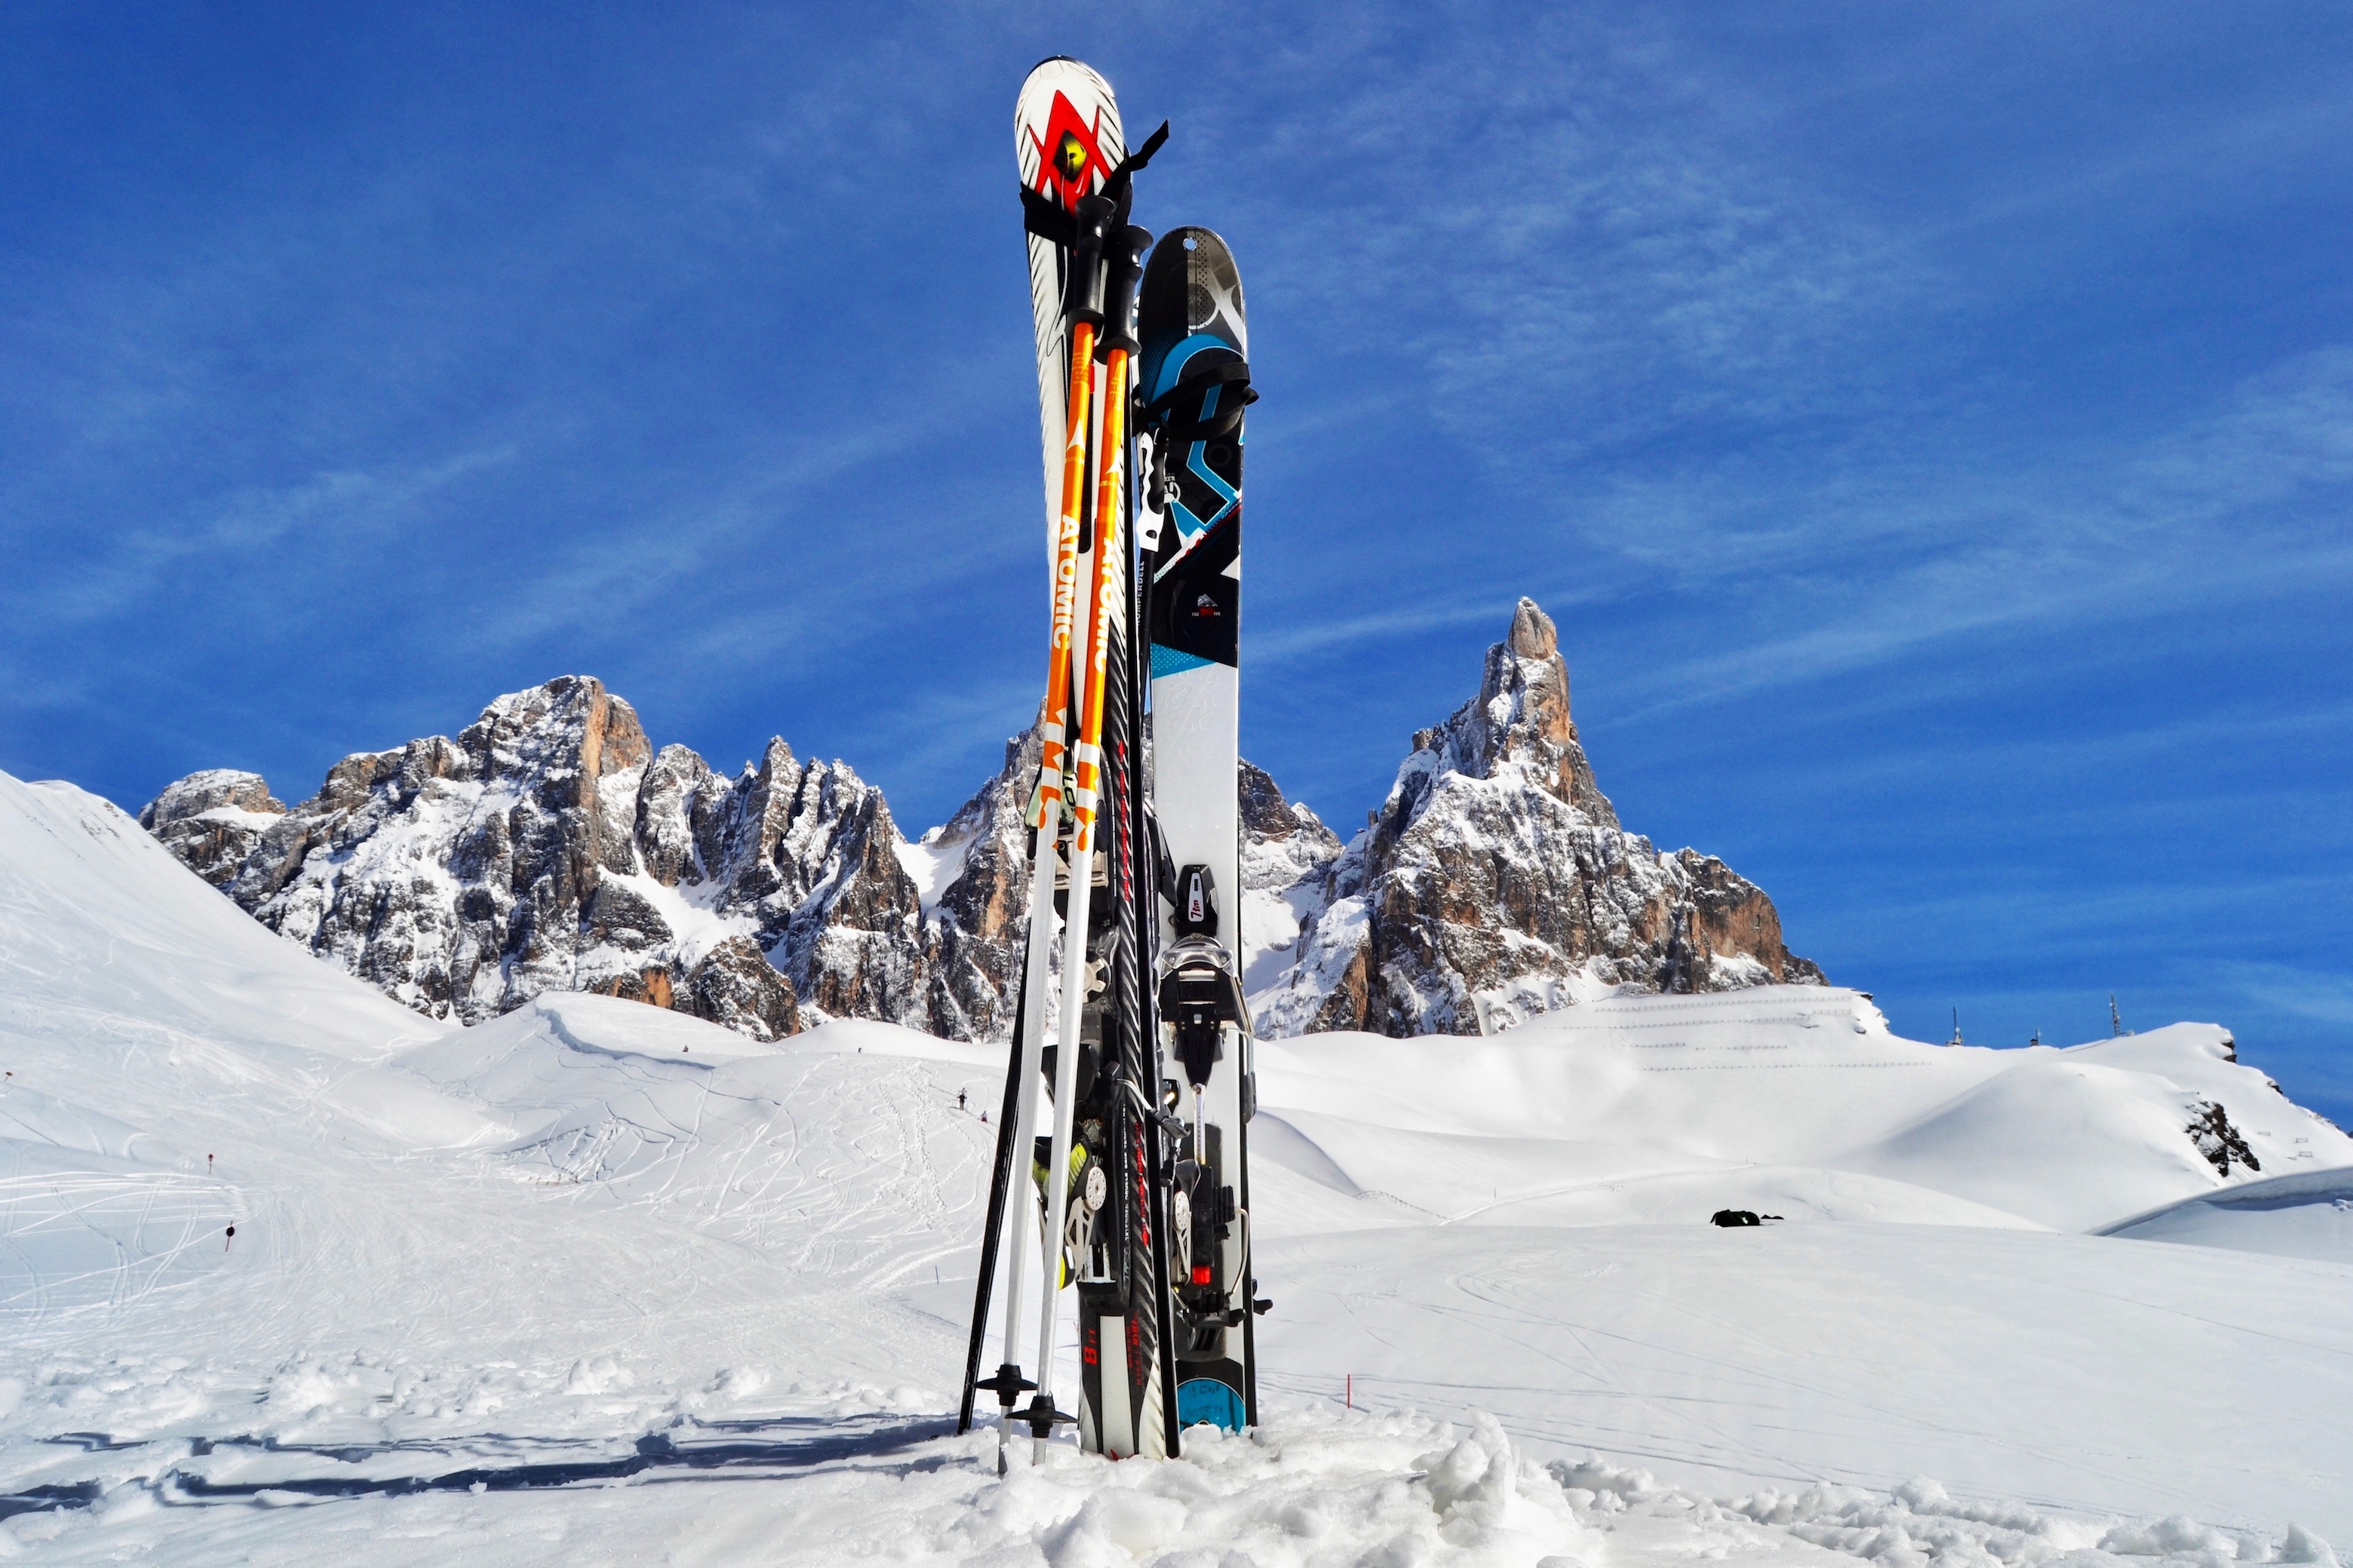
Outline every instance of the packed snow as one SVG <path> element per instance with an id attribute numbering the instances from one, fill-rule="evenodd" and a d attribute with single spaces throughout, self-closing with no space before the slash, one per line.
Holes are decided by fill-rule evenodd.
<path id="1" fill-rule="evenodd" d="M 2103 1228 L 2102 1235 L 2353 1264 L 2353 1170 L 2312 1169 L 2189 1197 Z"/>
<path id="2" fill-rule="evenodd" d="M 2216 1026 L 2191 1025 L 2064 1050 L 1984 1051 L 1901 1041 L 1860 994 L 1810 985 L 1695 997 L 1593 997 L 1489 1038 L 1303 1037 L 1264 1046 L 1254 1144 L 1266 1415 L 1254 1436 L 1189 1434 L 1184 1460 L 1113 1465 L 1061 1444 L 999 1480 L 992 1431 L 952 1432 L 1003 1050 L 843 1022 L 770 1046 L 653 1006 L 556 994 L 463 1030 L 420 1017 L 254 923 L 107 804 L 67 785 L 0 783 L 0 1552 L 68 1563 L 1741 1563 L 2330 1564 L 2353 1520 L 2353 1255 L 2317 1241 L 2353 1183 L 2353 1142 L 2274 1090 Z M 1726 1206 L 1784 1217 L 1737 1230 L 1704 1223 Z"/>

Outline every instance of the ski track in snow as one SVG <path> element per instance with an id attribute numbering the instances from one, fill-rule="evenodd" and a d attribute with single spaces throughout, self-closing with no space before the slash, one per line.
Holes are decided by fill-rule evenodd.
<path id="1" fill-rule="evenodd" d="M 1892 1567 L 2334 1562 L 2325 1537 L 2353 1538 L 2353 1257 L 2325 1163 L 2353 1166 L 2353 1143 L 2275 1098 L 2200 1025 L 2059 1052 L 1947 1052 L 1896 1039 L 1852 992 L 1590 1002 L 1493 1039 L 1400 1042 L 1331 1036 L 1267 1045 L 1258 1171 L 1266 1425 L 1253 1439 L 1195 1436 L 1182 1462 L 1113 1465 L 1057 1444 L 1043 1468 L 993 1475 L 994 1433 L 951 1434 L 1003 1052 L 851 1022 L 765 1047 L 679 1016 L 599 996 L 554 996 L 468 1031 L 422 1020 L 253 924 L 101 801 L 0 777 L 0 1553 L 65 1563 L 1616 1563 L 1876 1562 Z M 2219 1103 L 2284 1184 L 2217 1174 L 2181 1131 L 2186 1106 Z M 1789 1225 L 1724 1231 L 1696 1222 L 1726 1204 L 1791 1214 Z"/>

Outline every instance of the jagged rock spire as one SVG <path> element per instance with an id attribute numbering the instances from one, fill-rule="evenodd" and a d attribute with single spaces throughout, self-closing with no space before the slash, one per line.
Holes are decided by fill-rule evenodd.
<path id="1" fill-rule="evenodd" d="M 1388 797 L 1365 831 L 1319 871 L 1320 883 L 1288 900 L 1306 913 L 1287 969 L 1251 999 L 1260 1029 L 1271 1035 L 1350 1027 L 1388 1034 L 1474 1033 L 1623 984 L 1656 990 L 1715 989 L 1778 981 L 1820 983 L 1820 971 L 1785 948 L 1770 900 L 1716 859 L 1688 849 L 1660 855 L 1648 839 L 1626 833 L 1595 780 L 1570 713 L 1569 679 L 1554 623 L 1531 599 L 1519 600 L 1504 640 L 1488 648 L 1479 693 L 1440 725 L 1418 732 Z"/>
<path id="2" fill-rule="evenodd" d="M 338 762 L 312 797 L 287 809 L 256 774 L 216 769 L 173 784 L 141 815 L 143 826 L 265 924 L 426 1014 L 478 1022 L 547 990 L 596 990 L 691 1011 L 765 1039 L 833 1016 L 889 1019 L 951 1038 L 1001 1038 L 1013 1023 L 1029 873 L 1022 808 L 1039 761 L 1035 728 L 1008 742 L 1002 768 L 944 825 L 912 846 L 902 839 L 881 793 L 842 763 L 801 762 L 780 737 L 731 778 L 679 744 L 654 749 L 631 706 L 590 678 L 567 676 L 494 700 L 455 740 L 436 736 Z M 1474 1033 L 1617 984 L 1676 991 L 1820 978 L 1813 965 L 1787 952 L 1770 900 L 1716 859 L 1688 849 L 1663 855 L 1622 828 L 1580 745 L 1556 625 L 1532 600 L 1519 600 L 1504 639 L 1487 650 L 1478 693 L 1441 724 L 1419 732 L 1371 826 L 1346 847 L 1261 769 L 1241 764 L 1243 964 L 1262 1033 L 1360 1027 L 1393 1034 Z"/>

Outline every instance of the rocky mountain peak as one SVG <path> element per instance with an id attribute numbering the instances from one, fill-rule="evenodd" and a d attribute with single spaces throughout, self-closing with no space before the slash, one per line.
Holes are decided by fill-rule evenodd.
<path id="1" fill-rule="evenodd" d="M 1336 854 L 1340 843 L 1311 809 L 1288 802 L 1280 787 L 1269 773 L 1246 759 L 1239 759 L 1239 803 L 1242 830 L 1249 840 L 1261 844 L 1304 837 L 1319 847 L 1327 846 Z"/>
<path id="2" fill-rule="evenodd" d="M 200 876 L 219 886 L 250 851 L 264 831 L 287 811 L 283 804 L 271 796 L 261 775 L 237 770 L 216 769 L 195 773 L 171 784 L 142 811 L 138 821 Z"/>
<path id="3" fill-rule="evenodd" d="M 169 785 L 139 814 L 140 826 L 152 832 L 227 806 L 244 813 L 272 816 L 284 815 L 285 805 L 269 795 L 266 782 L 259 774 L 231 769 L 213 769 L 193 773 Z"/>
<path id="4" fill-rule="evenodd" d="M 564 676 L 538 687 L 498 698 L 458 737 L 458 745 L 471 758 L 478 775 L 489 781 L 529 783 L 551 809 L 596 809 L 596 785 L 607 776 L 643 767 L 653 752 L 634 709 L 591 677 Z"/>
<path id="5" fill-rule="evenodd" d="M 1820 971 L 1785 948 L 1769 899 L 1719 861 L 1689 849 L 1661 855 L 1648 839 L 1626 833 L 1595 780 L 1569 710 L 1569 679 L 1554 623 L 1532 600 L 1520 600 L 1503 640 L 1487 649 L 1479 693 L 1441 724 L 1418 732 L 1386 801 L 1362 834 L 1283 897 L 1299 922 L 1285 964 L 1251 998 L 1261 1032 L 1272 1035 L 1347 1027 L 1389 1034 L 1478 1033 L 1614 989 L 1706 990 L 1776 982 L 1820 983 Z M 1254 984 L 1270 969 L 1263 958 L 1251 967 Z"/>
<path id="6" fill-rule="evenodd" d="M 801 763 L 780 738 L 730 780 L 685 746 L 653 748 L 632 706 L 589 677 L 568 676 L 496 699 L 454 740 L 438 735 L 336 763 L 314 795 L 288 811 L 250 774 L 198 773 L 170 787 L 149 808 L 151 827 L 189 864 L 269 926 L 429 1015 L 477 1022 L 550 989 L 594 989 L 698 1012 L 765 1038 L 799 1028 L 805 1010 L 934 1023 L 920 897 L 897 855 L 901 839 L 880 794 L 843 763 Z M 968 996 L 953 1012 L 959 1020 L 988 1008 Z"/>
<path id="7" fill-rule="evenodd" d="M 1504 640 L 1488 648 L 1479 695 L 1463 705 L 1443 724 L 1415 734 L 1414 751 L 1430 753 L 1433 768 L 1486 780 L 1510 769 L 1547 791 L 1595 825 L 1614 828 L 1620 826 L 1614 809 L 1598 786 L 1571 716 L 1569 679 L 1553 620 L 1531 599 L 1520 599 Z"/>
<path id="8" fill-rule="evenodd" d="M 632 706 L 588 676 L 566 676 L 494 700 L 460 732 L 344 757 L 309 799 L 287 808 L 255 773 L 212 769 L 170 784 L 140 817 L 182 860 L 273 930 L 425 1013 L 472 1023 L 549 990 L 594 990 L 696 1013 L 766 1039 L 836 1016 L 897 1021 L 948 1038 L 998 1039 L 1013 1023 L 1029 877 L 1024 808 L 1039 758 L 1036 727 L 1007 742 L 1001 768 L 943 826 L 907 842 L 879 790 L 842 761 L 804 761 L 778 736 L 731 776 L 683 744 L 653 745 Z M 1392 1034 L 1475 1033 L 1611 989 L 1701 990 L 1821 977 L 1787 951 L 1770 900 L 1716 859 L 1688 849 L 1664 854 L 1622 828 L 1581 747 L 1556 624 L 1525 598 L 1484 660 L 1477 694 L 1440 724 L 1419 731 L 1371 825 L 1346 845 L 1260 767 L 1240 763 L 1241 960 L 1261 1033 L 1359 1027 Z"/>

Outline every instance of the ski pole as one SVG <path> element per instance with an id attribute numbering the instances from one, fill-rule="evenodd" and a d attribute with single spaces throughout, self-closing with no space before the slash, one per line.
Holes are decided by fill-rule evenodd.
<path id="1" fill-rule="evenodd" d="M 1052 1415 L 1053 1347 L 1069 1191 L 1069 1173 L 1081 1026 L 1085 1004 L 1095 821 L 1101 785 L 1101 728 L 1112 596 L 1118 584 L 1103 582 L 1106 562 L 1116 556 L 1118 520 L 1115 501 L 1111 512 L 1097 514 L 1094 542 L 1097 569 L 1080 732 L 1073 752 L 1076 764 L 1072 795 L 1074 826 L 1071 840 L 1057 1055 L 1053 1091 L 1053 1130 L 1047 1165 L 1042 1292 L 1039 1331 L 1039 1389 L 1035 1403 L 1033 1462 L 1041 1462 Z M 1103 416 L 1107 423 L 1116 418 L 1121 388 L 1108 383 Z"/>
<path id="2" fill-rule="evenodd" d="M 1039 1405 L 1050 1406 L 1052 1344 L 1070 1184 L 1068 1171 L 1075 1106 L 1077 1054 L 1085 1001 L 1095 827 L 1103 785 L 1102 742 L 1113 613 L 1124 596 L 1126 563 L 1121 533 L 1128 367 L 1134 342 L 1126 331 L 1142 249 L 1151 242 L 1147 231 L 1124 226 L 1113 252 L 1104 298 L 1104 384 L 1097 452 L 1093 579 L 1080 736 L 1074 751 L 1073 830 L 1065 930 L 1061 1009 L 1054 1094 L 1055 1118 L 1048 1173 L 1046 1301 L 1041 1315 Z M 1036 1428 L 1036 1454 L 1042 1458 L 1044 1428 Z"/>
<path id="3" fill-rule="evenodd" d="M 1049 680 L 1041 732 L 1040 774 L 1029 813 L 1037 850 L 1032 868 L 1025 986 L 1039 1004 L 1026 1016 L 1018 1065 L 1021 1086 L 1014 1142 L 1017 1162 L 1030 1161 L 1046 993 L 1050 984 L 1055 850 L 1063 826 L 1067 724 L 1072 705 L 1080 537 L 1086 490 L 1089 427 L 1092 422 L 1095 323 L 1086 310 L 1092 289 L 1076 279 L 1071 292 L 1080 308 L 1071 325 L 1063 484 L 1054 572 Z M 1004 1474 L 1018 1372 L 1006 1375 L 1018 1363 L 1026 1220 L 1012 1236 L 999 1398 L 1006 1406 L 1000 1426 L 999 1472 Z M 1041 1384 L 1031 1414 L 1040 1434 L 1051 1427 L 1051 1398 Z M 1044 1287 L 1046 1306 L 1052 1308 L 1056 1282 L 1050 1272 Z M 1044 1245 L 1050 1258 L 1054 1252 L 1050 1230 Z"/>
<path id="4" fill-rule="evenodd" d="M 1018 1392 L 1037 1386 L 1021 1379 L 1018 1363 L 1027 1233 L 1032 1222 L 1028 1166 L 1033 1160 L 1034 1112 L 1046 991 L 1050 980 L 1050 936 L 1052 914 L 1052 837 L 1040 833 L 1031 873 L 1030 938 L 1026 961 L 1025 988 L 1033 1004 L 1025 1010 L 1015 1067 L 1020 1085 L 1012 1135 L 1017 1175 L 1008 1197 L 1008 1280 L 997 1393 L 1000 1404 L 998 1474 L 1007 1472 L 1007 1453 Z"/>
<path id="5" fill-rule="evenodd" d="M 1041 725 L 1041 753 L 1039 782 L 1029 810 L 1029 825 L 1042 833 L 1058 835 L 1061 825 L 1061 782 L 1066 769 L 1067 718 L 1072 705 L 1071 652 L 1076 628 L 1079 552 L 1086 476 L 1095 328 L 1092 321 L 1074 321 L 1071 331 L 1071 367 L 1060 515 L 1052 585 L 1052 621 L 1047 700 Z"/>
<path id="6" fill-rule="evenodd" d="M 1014 1006 L 1014 1033 L 1005 1062 L 1005 1095 L 997 1108 L 997 1150 L 988 1171 L 988 1219 L 981 1226 L 981 1262 L 972 1282 L 972 1341 L 965 1349 L 965 1398 L 955 1415 L 957 1437 L 972 1430 L 972 1405 L 982 1389 L 996 1389 L 999 1405 L 1012 1405 L 1016 1390 L 1027 1387 L 1018 1366 L 1001 1363 L 996 1376 L 981 1381 L 981 1352 L 988 1342 L 988 1305 L 997 1300 L 997 1264 L 1005 1254 L 1005 1213 L 1014 1181 L 1014 1121 L 1018 1121 L 1018 1098 L 1021 1094 L 1021 1041 L 1026 1034 L 1025 1012 L 1041 999 L 1022 992 Z M 1005 1461 L 1005 1426 L 1012 1422 L 1012 1411 L 1000 1411 L 997 1462 Z M 1030 836 L 1030 861 L 1038 858 L 1038 842 Z M 983 1110 L 980 1126 L 988 1126 L 988 1112 Z"/>

